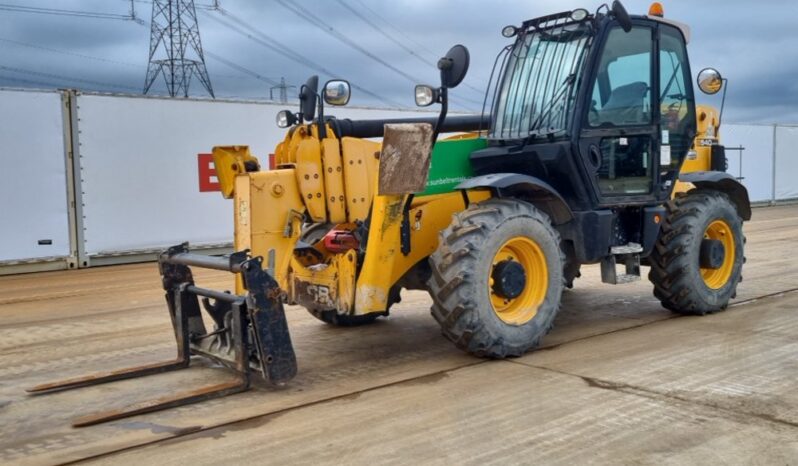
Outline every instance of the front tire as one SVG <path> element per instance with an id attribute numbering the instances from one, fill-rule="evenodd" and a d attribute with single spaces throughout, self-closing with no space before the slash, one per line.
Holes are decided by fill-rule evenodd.
<path id="1" fill-rule="evenodd" d="M 655 285 L 654 294 L 661 302 L 664 307 L 676 313 L 690 315 L 702 315 L 721 311 L 726 309 L 730 300 L 736 297 L 737 287 L 742 278 L 745 239 L 742 230 L 742 220 L 730 198 L 725 193 L 709 190 L 693 190 L 676 198 L 667 204 L 667 217 L 663 222 L 659 236 L 650 258 L 651 268 L 648 279 Z M 713 246 L 723 251 L 716 259 L 716 263 L 708 266 L 708 249 Z"/>
<path id="2" fill-rule="evenodd" d="M 438 249 L 430 256 L 432 275 L 428 283 L 433 302 L 431 313 L 441 327 L 442 333 L 458 347 L 477 356 L 499 358 L 518 356 L 538 346 L 543 336 L 550 330 L 559 307 L 564 283 L 563 278 L 564 256 L 560 247 L 560 236 L 552 226 L 548 216 L 529 203 L 510 199 L 492 199 L 472 206 L 454 215 L 451 225 L 441 233 Z"/>

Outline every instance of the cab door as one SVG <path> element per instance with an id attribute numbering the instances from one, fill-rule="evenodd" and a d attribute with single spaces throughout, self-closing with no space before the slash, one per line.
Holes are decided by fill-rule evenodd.
<path id="1" fill-rule="evenodd" d="M 660 152 L 660 200 L 669 198 L 679 172 L 693 143 L 697 131 L 696 108 L 691 73 L 684 35 L 675 27 L 661 23 L 658 27 L 659 97 L 661 147 Z"/>
<path id="2" fill-rule="evenodd" d="M 593 62 L 594 68 L 590 85 L 587 89 L 586 113 L 583 117 L 580 138 L 580 151 L 588 170 L 588 176 L 595 192 L 598 205 L 648 203 L 654 200 L 657 177 L 658 154 L 660 149 L 659 116 L 656 110 L 659 98 L 656 88 L 656 25 L 635 23 L 629 32 L 625 32 L 619 25 L 611 25 L 604 35 L 604 39 L 600 54 Z"/>
<path id="3" fill-rule="evenodd" d="M 581 125 L 579 148 L 598 206 L 628 205 L 657 203 L 669 197 L 676 175 L 695 135 L 695 105 L 684 37 L 677 28 L 651 21 L 635 21 L 631 31 L 625 32 L 618 24 L 611 24 L 605 32 L 602 47 L 593 62 L 594 66 L 585 96 L 587 102 Z"/>

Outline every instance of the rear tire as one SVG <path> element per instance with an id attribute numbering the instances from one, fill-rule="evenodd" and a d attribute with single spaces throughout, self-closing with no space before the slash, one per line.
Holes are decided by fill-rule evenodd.
<path id="1" fill-rule="evenodd" d="M 742 266 L 745 261 L 744 252 L 745 239 L 742 230 L 742 220 L 730 198 L 722 192 L 710 190 L 693 190 L 674 199 L 667 204 L 667 216 L 663 222 L 659 236 L 650 258 L 651 269 L 648 278 L 654 285 L 654 294 L 666 309 L 684 315 L 702 315 L 726 310 L 730 300 L 736 297 L 737 284 L 742 280 Z M 724 256 L 721 268 L 701 268 L 700 259 L 701 244 L 704 239 L 714 239 L 724 244 Z"/>
<path id="2" fill-rule="evenodd" d="M 451 225 L 441 233 L 438 249 L 430 256 L 432 276 L 427 284 L 433 299 L 432 314 L 441 327 L 443 335 L 454 343 L 457 347 L 477 356 L 499 358 L 519 356 L 538 346 L 543 336 L 549 332 L 559 307 L 563 288 L 564 255 L 560 246 L 560 236 L 552 226 L 548 216 L 529 203 L 511 199 L 489 199 L 454 215 Z M 516 273 L 506 281 L 500 278 L 505 273 Z M 523 274 L 517 271 L 519 266 L 523 268 Z M 523 275 L 524 279 L 513 281 Z"/>

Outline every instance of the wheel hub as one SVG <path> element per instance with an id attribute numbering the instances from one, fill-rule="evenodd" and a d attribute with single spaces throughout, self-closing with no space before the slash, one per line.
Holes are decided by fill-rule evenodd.
<path id="1" fill-rule="evenodd" d="M 492 287 L 495 294 L 503 298 L 509 299 L 513 299 L 521 295 L 526 285 L 526 274 L 524 268 L 520 263 L 510 260 L 504 260 L 494 266 L 491 277 L 493 281 Z"/>
<path id="2" fill-rule="evenodd" d="M 724 219 L 718 219 L 711 222 L 705 230 L 700 244 L 699 257 L 699 262 L 701 277 L 708 288 L 716 290 L 725 286 L 732 276 L 734 268 L 736 252 L 734 236 L 730 225 Z"/>
<path id="3" fill-rule="evenodd" d="M 699 259 L 701 268 L 710 269 L 715 270 L 721 268 L 725 260 L 725 249 L 722 241 L 714 239 L 703 239 L 700 246 L 700 252 Z"/>
<path id="4" fill-rule="evenodd" d="M 548 287 L 548 269 L 545 256 L 539 245 L 531 238 L 520 236 L 515 236 L 506 241 L 495 254 L 490 269 L 486 270 L 488 276 L 486 281 L 492 307 L 497 316 L 506 324 L 515 325 L 521 325 L 534 318 L 539 307 L 544 302 Z"/>

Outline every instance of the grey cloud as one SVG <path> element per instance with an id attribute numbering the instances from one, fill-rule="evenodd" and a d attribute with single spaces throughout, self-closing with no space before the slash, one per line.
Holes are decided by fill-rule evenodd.
<path id="1" fill-rule="evenodd" d="M 693 33 L 690 50 L 693 73 L 706 66 L 718 67 L 729 81 L 725 120 L 739 122 L 798 122 L 798 85 L 793 77 L 798 75 L 798 30 L 794 26 L 798 13 L 798 3 L 790 0 L 759 1 L 753 9 L 749 0 L 711 0 L 703 2 L 664 0 L 666 17 L 690 23 Z M 0 41 L 0 65 L 57 76 L 50 77 L 0 70 L 0 86 L 34 86 L 10 79 L 35 81 L 42 85 L 117 91 L 142 88 L 149 40 L 149 29 L 131 22 L 25 14 L 0 11 L 0 38 L 82 55 L 94 56 L 122 64 L 57 53 Z M 593 11 L 600 2 L 540 0 L 450 1 L 438 0 L 361 0 L 414 40 L 406 42 L 416 54 L 431 62 L 457 42 L 470 48 L 473 62 L 465 84 L 484 90 L 497 52 L 508 42 L 498 33 L 502 26 L 545 14 L 583 6 Z M 350 48 L 272 0 L 220 0 L 223 7 L 265 33 L 285 43 L 304 56 L 356 84 L 410 107 L 414 83 Z M 283 77 L 291 84 L 298 85 L 315 72 L 239 35 L 212 18 L 228 19 L 215 12 L 200 11 L 199 17 L 204 47 L 211 52 L 276 81 Z M 293 0 L 371 52 L 421 82 L 436 83 L 438 71 L 379 34 L 336 1 Z M 268 99 L 270 84 L 251 78 L 208 56 L 208 67 L 217 95 Z M 7 0 L 24 5 L 125 14 L 130 3 L 124 0 Z M 482 94 L 463 85 L 452 93 L 461 108 L 478 109 Z M 635 15 L 647 12 L 649 0 L 625 0 L 626 8 Z M 377 105 L 374 99 L 356 91 L 351 103 L 361 105 Z M 150 5 L 140 2 L 135 4 L 139 16 L 149 21 Z M 344 0 L 377 23 L 381 23 L 354 0 Z M 68 80 L 73 77 L 123 87 L 113 87 Z M 700 101 L 719 106 L 720 98 L 703 96 Z M 200 86 L 192 91 L 202 96 Z M 385 29 L 404 41 L 394 30 Z M 154 90 L 164 92 L 161 84 Z"/>

